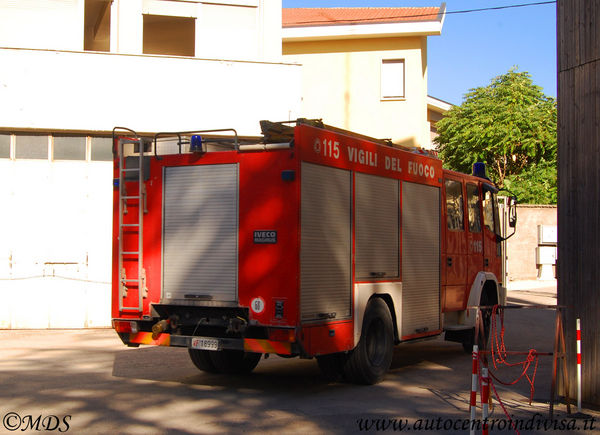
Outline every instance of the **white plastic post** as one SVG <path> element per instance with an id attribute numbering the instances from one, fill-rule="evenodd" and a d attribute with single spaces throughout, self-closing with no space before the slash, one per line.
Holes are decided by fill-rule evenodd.
<path id="1" fill-rule="evenodd" d="M 471 421 L 470 430 L 470 435 L 475 435 L 475 423 L 476 415 L 477 397 L 478 375 L 478 345 L 474 343 L 473 347 L 472 358 L 472 383 L 470 397 L 470 417 Z"/>
<path id="2" fill-rule="evenodd" d="M 489 386 L 488 367 L 482 367 L 481 369 L 482 385 L 481 389 L 482 411 L 482 435 L 489 435 L 489 430 L 487 420 L 489 416 Z"/>
<path id="3" fill-rule="evenodd" d="M 577 404 L 578 412 L 580 413 L 582 412 L 581 385 L 581 335 L 580 320 L 578 317 L 576 320 L 576 336 L 577 344 L 576 342 L 577 354 Z"/>

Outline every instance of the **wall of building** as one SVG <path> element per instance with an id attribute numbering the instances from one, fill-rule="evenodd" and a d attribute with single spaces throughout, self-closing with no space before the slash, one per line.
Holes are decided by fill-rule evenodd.
<path id="1" fill-rule="evenodd" d="M 538 278 L 538 272 L 539 268 L 536 262 L 536 249 L 538 245 L 538 225 L 542 225 L 557 226 L 557 206 L 535 205 L 517 205 L 517 212 L 518 221 L 515 235 L 510 238 L 507 242 L 507 265 L 509 281 L 528 280 L 533 280 Z M 508 235 L 513 231 L 509 228 Z"/>
<path id="2" fill-rule="evenodd" d="M 253 135 L 261 133 L 257 122 L 261 119 L 282 120 L 299 114 L 300 90 L 300 66 L 271 63 L 221 61 L 157 56 L 132 56 L 89 52 L 83 53 L 9 49 L 0 49 L 0 65 L 11 66 L 3 70 L 0 91 L 0 128 L 101 131 L 109 131 L 118 125 L 146 132 L 236 127 L 240 134 Z"/>
<path id="3" fill-rule="evenodd" d="M 205 58 L 281 61 L 281 0 L 233 0 L 211 1 L 190 0 L 184 2 L 173 0 L 75 0 L 51 1 L 47 0 L 21 0 L 0 2 L 0 47 L 83 51 L 85 49 L 108 51 L 125 54 L 139 54 L 152 51 L 144 50 L 144 15 L 188 18 L 194 21 L 194 32 L 185 34 L 185 45 L 195 47 L 192 56 Z M 104 48 L 104 43 L 95 43 L 94 38 L 101 40 L 109 39 L 109 50 Z M 90 11 L 99 16 L 89 16 Z M 175 49 L 171 54 L 181 53 Z M 89 13 L 85 21 L 86 9 Z M 170 42 L 176 46 L 178 42 Z"/>
<path id="4" fill-rule="evenodd" d="M 111 21 L 111 52 L 137 54 L 145 53 L 143 37 L 144 17 L 149 15 L 160 16 L 187 17 L 195 20 L 195 40 L 186 42 L 195 46 L 195 57 L 244 60 L 280 61 L 281 55 L 281 0 L 190 1 L 186 2 L 163 0 L 115 0 L 111 7 L 111 15 L 118 18 Z"/>
<path id="5" fill-rule="evenodd" d="M 569 307 L 565 311 L 565 329 L 570 388 L 570 397 L 575 397 L 576 373 L 576 336 L 574 327 L 576 319 L 580 319 L 582 327 L 582 401 L 600 407 L 600 383 L 597 378 L 600 367 L 600 300 L 598 288 L 600 277 L 598 254 L 600 243 L 600 185 L 598 178 L 600 163 L 597 157 L 600 151 L 600 108 L 598 104 L 600 92 L 600 40 L 598 32 L 600 25 L 600 6 L 598 0 L 585 2 L 574 0 L 557 0 L 558 98 L 558 153 L 559 255 L 558 303 Z"/>
<path id="6" fill-rule="evenodd" d="M 83 41 L 84 29 L 83 24 L 84 2 L 80 0 L 49 1 L 45 0 L 21 0 L 17 1 L 3 1 L 0 5 L 0 47 L 22 47 L 42 49 L 73 50 L 83 50 Z"/>
<path id="7" fill-rule="evenodd" d="M 427 37 L 399 37 L 395 38 L 385 38 L 284 42 L 283 47 L 284 60 L 301 63 L 303 67 L 302 76 L 302 115 L 309 118 L 322 118 L 325 123 L 380 138 L 390 138 L 395 142 L 403 145 L 424 147 L 430 144 L 427 116 L 427 54 Z M 381 67 L 383 59 L 403 59 L 405 72 L 404 83 L 405 97 L 387 100 L 381 99 Z"/>
<path id="8" fill-rule="evenodd" d="M 110 138 L 72 136 L 68 138 L 26 134 L 12 135 L 1 133 L 0 143 L 9 145 L 9 153 L 3 152 L 0 156 L 0 201 L 3 205 L 3 212 L 0 216 L 0 226 L 3 230 L 3 236 L 0 240 L 0 328 L 61 328 L 110 326 L 110 294 L 112 215 L 112 167 Z"/>

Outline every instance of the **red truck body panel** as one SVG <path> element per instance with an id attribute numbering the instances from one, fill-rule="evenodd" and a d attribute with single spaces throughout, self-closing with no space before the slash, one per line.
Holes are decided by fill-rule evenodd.
<path id="1" fill-rule="evenodd" d="M 237 276 L 237 307 L 248 312 L 248 325 L 264 328 L 268 337 L 247 337 L 243 348 L 247 350 L 311 356 L 350 350 L 356 346 L 356 306 L 357 284 L 402 283 L 405 273 L 400 266 L 398 276 L 358 278 L 356 274 L 356 174 L 368 174 L 409 183 L 432 187 L 440 190 L 440 229 L 436 237 L 440 238 L 440 269 L 438 300 L 440 319 L 443 312 L 465 310 L 471 286 L 476 274 L 483 269 L 484 250 L 492 252 L 490 235 L 469 233 L 466 218 L 463 233 L 448 231 L 446 225 L 446 208 L 444 204 L 444 179 L 449 178 L 463 183 L 463 208 L 467 209 L 465 185 L 470 183 L 481 189 L 482 179 L 443 170 L 441 161 L 431 155 L 394 148 L 344 132 L 299 123 L 294 129 L 293 146 L 283 149 L 259 151 L 222 151 L 151 156 L 145 185 L 147 213 L 143 216 L 143 264 L 146 290 L 141 310 L 119 309 L 136 305 L 140 295 L 136 285 L 129 286 L 124 298 L 119 285 L 123 275 L 119 268 L 119 215 L 120 187 L 114 190 L 113 247 L 112 315 L 114 319 L 126 319 L 155 322 L 159 320 L 151 307 L 163 303 L 164 233 L 164 184 L 165 168 L 210 165 L 236 165 L 238 177 Z M 351 175 L 351 287 L 349 291 L 351 316 L 302 321 L 301 261 L 302 215 L 301 191 L 303 162 L 348 171 Z M 129 333 L 129 343 L 172 345 L 166 333 L 156 338 L 148 330 Z M 418 338 L 442 333 L 441 322 L 436 330 L 400 333 L 399 340 Z M 123 251 L 135 251 L 138 240 L 134 229 L 128 236 L 126 228 L 123 238 Z M 125 277 L 137 277 L 137 262 L 128 260 L 121 255 Z M 142 204 L 140 200 L 129 204 L 130 213 L 124 214 L 122 224 L 136 223 L 134 210 Z M 257 232 L 275 233 L 275 243 L 257 243 Z M 115 158 L 114 180 L 120 177 L 119 159 Z M 136 181 L 125 182 L 128 192 L 136 189 Z M 500 261 L 494 258 L 489 269 L 496 272 Z M 399 257 L 402 261 L 402 228 L 400 228 Z M 400 189 L 400 208 L 402 216 L 402 189 Z M 323 184 L 323 195 L 327 195 L 328 186 Z M 452 266 L 448 265 L 448 257 L 452 257 Z"/>

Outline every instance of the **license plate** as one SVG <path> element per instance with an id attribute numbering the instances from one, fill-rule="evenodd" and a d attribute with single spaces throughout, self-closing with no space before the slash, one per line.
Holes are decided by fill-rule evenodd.
<path id="1" fill-rule="evenodd" d="M 201 350 L 219 351 L 219 339 L 193 337 L 191 341 L 191 348 Z"/>

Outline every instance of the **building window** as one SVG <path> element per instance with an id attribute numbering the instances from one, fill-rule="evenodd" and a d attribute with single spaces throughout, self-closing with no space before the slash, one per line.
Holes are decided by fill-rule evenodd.
<path id="1" fill-rule="evenodd" d="M 15 157 L 18 159 L 33 159 L 48 160 L 48 135 L 16 135 L 16 144 Z"/>
<path id="2" fill-rule="evenodd" d="M 84 13 L 85 18 L 84 31 L 84 50 L 89 51 L 97 51 L 110 52 L 110 36 L 111 0 L 85 0 Z"/>
<path id="3" fill-rule="evenodd" d="M 12 137 L 8 134 L 0 134 L 0 158 L 6 159 L 10 158 L 10 137 Z"/>
<path id="4" fill-rule="evenodd" d="M 91 161 L 113 161 L 112 144 L 112 138 L 108 137 L 91 137 Z"/>
<path id="5" fill-rule="evenodd" d="M 405 63 L 404 59 L 383 59 L 381 66 L 381 99 L 401 99 L 405 98 Z"/>
<path id="6" fill-rule="evenodd" d="M 85 160 L 86 154 L 86 138 L 81 136 L 77 137 L 69 136 L 54 136 L 53 160 Z"/>
<path id="7" fill-rule="evenodd" d="M 143 54 L 149 54 L 170 55 L 195 57 L 195 18 L 153 15 L 145 14 L 143 17 Z"/>

